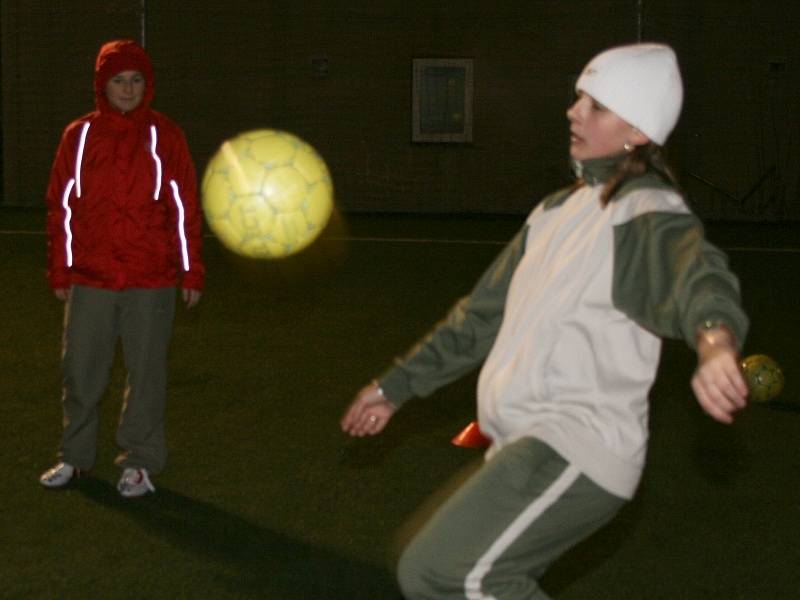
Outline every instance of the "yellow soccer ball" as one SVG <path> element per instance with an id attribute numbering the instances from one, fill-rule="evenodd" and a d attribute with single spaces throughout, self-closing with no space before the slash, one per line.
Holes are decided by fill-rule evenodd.
<path id="1" fill-rule="evenodd" d="M 757 402 L 767 402 L 773 400 L 782 392 L 784 385 L 784 374 L 777 362 L 769 356 L 761 354 L 749 356 L 742 360 L 741 367 L 750 392 L 750 399 Z"/>
<path id="2" fill-rule="evenodd" d="M 211 229 L 226 248 L 245 257 L 264 259 L 277 259 L 299 252 L 313 242 L 326 226 L 333 210 L 333 188 L 329 170 L 321 157 L 310 145 L 291 133 L 268 129 L 246 131 L 224 142 L 208 163 L 202 182 L 202 201 L 205 217 Z"/>

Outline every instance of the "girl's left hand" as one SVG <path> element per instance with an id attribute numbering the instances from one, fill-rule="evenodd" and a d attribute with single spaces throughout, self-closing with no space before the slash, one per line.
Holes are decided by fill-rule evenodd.
<path id="1" fill-rule="evenodd" d="M 732 334 L 726 332 L 727 338 L 699 336 L 697 348 L 698 356 L 698 366 L 692 378 L 691 385 L 699 403 L 705 412 L 721 423 L 729 424 L 733 422 L 733 414 L 747 405 L 748 389 L 739 366 L 738 355 Z"/>

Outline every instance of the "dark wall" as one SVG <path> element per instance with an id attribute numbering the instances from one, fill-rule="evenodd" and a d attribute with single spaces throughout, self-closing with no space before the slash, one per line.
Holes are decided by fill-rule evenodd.
<path id="1" fill-rule="evenodd" d="M 695 2 L 689 1 L 427 1 L 271 2 L 262 0 L 219 2 L 2 0 L 3 116 L 6 204 L 40 204 L 52 156 L 64 124 L 92 107 L 91 74 L 95 51 L 104 40 L 120 36 L 142 38 L 141 6 L 146 5 L 144 37 L 156 67 L 157 91 L 154 107 L 176 119 L 185 128 L 200 173 L 221 141 L 243 130 L 261 127 L 283 128 L 302 136 L 322 153 L 332 170 L 339 204 L 346 210 L 499 213 L 525 213 L 540 196 L 568 182 L 566 110 L 575 76 L 590 57 L 607 46 L 643 39 L 668 42 L 677 49 L 688 88 L 684 113 L 670 145 L 670 156 L 699 213 L 710 218 L 800 218 L 798 195 L 799 88 L 798 83 L 800 8 L 794 0 L 762 2 L 736 0 Z M 412 58 L 474 58 L 474 142 L 468 145 L 411 143 Z M 328 76 L 314 77 L 312 58 L 328 59 Z"/>

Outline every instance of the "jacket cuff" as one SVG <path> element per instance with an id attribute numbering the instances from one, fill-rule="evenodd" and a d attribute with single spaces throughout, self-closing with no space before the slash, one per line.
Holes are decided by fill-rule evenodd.
<path id="1" fill-rule="evenodd" d="M 71 278 L 69 272 L 57 272 L 59 273 L 50 272 L 47 277 L 49 285 L 52 290 L 61 289 L 65 289 L 71 287 L 72 283 Z"/>
<path id="2" fill-rule="evenodd" d="M 190 273 L 185 273 L 182 278 L 180 286 L 183 289 L 190 289 L 199 291 L 203 291 L 204 287 L 204 277 Z"/>
<path id="3" fill-rule="evenodd" d="M 697 345 L 698 335 L 706 331 L 722 328 L 726 330 L 731 337 L 737 351 L 741 353 L 748 332 L 749 322 L 743 314 L 736 318 L 736 315 L 727 315 L 717 314 L 706 318 L 697 323 L 691 335 L 688 331 L 685 337 L 686 342 L 693 350 L 697 350 Z"/>
<path id="4" fill-rule="evenodd" d="M 395 367 L 390 369 L 380 376 L 377 380 L 380 387 L 386 400 L 398 408 L 416 395 L 413 391 L 408 380 L 407 374 L 399 367 Z"/>

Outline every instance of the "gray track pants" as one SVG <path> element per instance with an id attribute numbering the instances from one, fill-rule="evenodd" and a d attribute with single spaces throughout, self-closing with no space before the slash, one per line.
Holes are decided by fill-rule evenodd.
<path id="1" fill-rule="evenodd" d="M 550 563 L 565 551 L 590 535 L 613 517 L 626 502 L 597 486 L 547 445 L 533 438 L 524 438 L 502 449 L 445 502 L 405 550 L 400 560 L 398 576 L 404 595 L 411 600 L 442 600 L 459 599 L 480 600 L 528 600 L 548 598 L 537 582 Z"/>
<path id="2" fill-rule="evenodd" d="M 106 390 L 117 344 L 121 340 L 124 360 L 128 373 L 121 417 L 117 432 L 117 443 L 123 450 L 116 461 L 119 466 L 145 468 L 152 473 L 159 473 L 165 466 L 167 454 L 165 442 L 165 412 L 167 373 L 167 355 L 175 309 L 175 288 L 108 290 L 75 285 L 66 306 L 62 355 L 64 430 L 59 454 L 64 461 L 86 471 L 95 464 L 98 423 L 98 404 Z"/>

